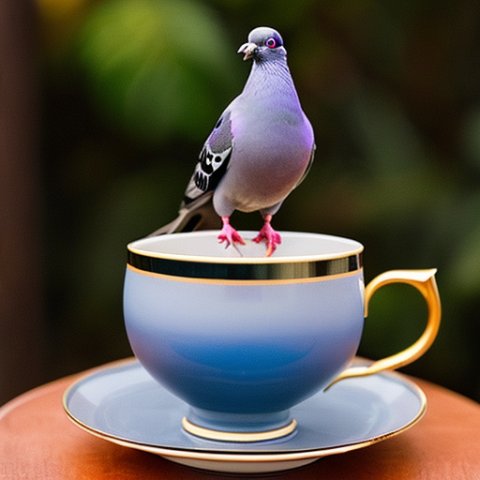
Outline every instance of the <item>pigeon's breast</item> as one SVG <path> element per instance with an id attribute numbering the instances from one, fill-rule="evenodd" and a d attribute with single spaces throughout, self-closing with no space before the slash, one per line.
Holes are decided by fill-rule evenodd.
<path id="1" fill-rule="evenodd" d="M 241 131 L 234 133 L 234 141 L 232 155 L 228 171 L 221 184 L 219 194 L 225 195 L 235 209 L 243 211 L 251 211 L 258 210 L 272 206 L 284 200 L 287 195 L 294 189 L 302 177 L 308 165 L 313 145 L 313 135 L 311 127 L 303 112 L 291 112 L 284 110 L 282 114 L 271 115 L 269 111 L 260 112 L 246 124 L 240 125 Z"/>

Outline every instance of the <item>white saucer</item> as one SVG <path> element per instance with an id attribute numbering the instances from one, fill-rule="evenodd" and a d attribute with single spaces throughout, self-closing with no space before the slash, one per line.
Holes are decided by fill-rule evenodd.
<path id="1" fill-rule="evenodd" d="M 332 387 L 327 393 L 320 392 L 292 409 L 292 415 L 298 422 L 297 432 L 278 440 L 243 444 L 205 440 L 183 432 L 180 421 L 187 414 L 188 406 L 166 390 L 149 375 L 136 360 L 123 363 L 102 368 L 76 382 L 64 394 L 64 408 L 69 418 L 78 426 L 92 434 L 117 444 L 153 453 L 175 462 L 207 470 L 240 473 L 262 473 L 290 469 L 310 463 L 324 456 L 341 453 L 368 446 L 401 433 L 419 421 L 426 409 L 426 399 L 421 389 L 398 373 L 384 373 L 363 378 L 345 380 Z"/>

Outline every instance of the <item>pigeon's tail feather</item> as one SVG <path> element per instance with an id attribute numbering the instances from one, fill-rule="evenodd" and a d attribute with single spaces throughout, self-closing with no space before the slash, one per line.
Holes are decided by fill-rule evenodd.
<path id="1" fill-rule="evenodd" d="M 156 236 L 173 233 L 188 232 L 197 230 L 218 229 L 220 225 L 218 216 L 213 208 L 212 197 L 212 191 L 208 194 L 202 196 L 187 204 L 182 204 L 178 215 L 174 220 L 151 233 L 148 237 Z"/>

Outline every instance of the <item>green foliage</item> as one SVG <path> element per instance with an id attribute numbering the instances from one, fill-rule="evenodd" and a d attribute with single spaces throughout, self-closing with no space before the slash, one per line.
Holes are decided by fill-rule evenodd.
<path id="1" fill-rule="evenodd" d="M 200 139 L 202 132 L 213 116 L 218 115 L 220 106 L 218 98 L 223 98 L 235 79 L 231 52 L 232 48 L 225 39 L 225 34 L 209 12 L 199 4 L 188 0 L 108 0 L 98 4 L 92 11 L 81 30 L 79 42 L 80 59 L 85 70 L 94 99 L 107 116 L 109 121 L 144 141 L 157 143 L 174 134 Z"/>

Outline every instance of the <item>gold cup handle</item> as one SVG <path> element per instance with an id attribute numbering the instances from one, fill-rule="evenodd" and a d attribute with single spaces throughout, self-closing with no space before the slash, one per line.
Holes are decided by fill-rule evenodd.
<path id="1" fill-rule="evenodd" d="M 368 317 L 368 305 L 375 292 L 385 285 L 396 283 L 408 284 L 416 288 L 422 295 L 427 303 L 428 311 L 427 324 L 422 334 L 411 346 L 400 352 L 374 362 L 367 366 L 357 366 L 346 369 L 327 386 L 326 390 L 339 381 L 349 378 L 368 376 L 386 370 L 391 370 L 399 368 L 413 362 L 425 353 L 434 341 L 439 329 L 441 316 L 441 303 L 435 279 L 436 268 L 426 270 L 399 270 L 389 271 L 379 275 L 370 282 L 365 289 L 365 317 Z"/>

